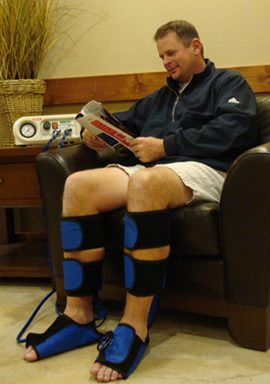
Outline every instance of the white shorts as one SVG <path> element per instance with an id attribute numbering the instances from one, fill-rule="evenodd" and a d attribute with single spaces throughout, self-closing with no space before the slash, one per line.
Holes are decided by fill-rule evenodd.
<path id="1" fill-rule="evenodd" d="M 193 190 L 193 197 L 187 204 L 195 203 L 199 201 L 219 202 L 223 185 L 225 178 L 225 173 L 216 170 L 200 162 L 189 161 L 185 162 L 180 162 L 161 164 L 156 165 L 153 167 L 167 167 L 174 171 L 178 175 L 185 185 Z M 137 171 L 147 168 L 143 165 L 139 164 L 132 166 L 126 166 L 118 164 L 110 164 L 106 167 L 118 167 L 131 176 Z"/>

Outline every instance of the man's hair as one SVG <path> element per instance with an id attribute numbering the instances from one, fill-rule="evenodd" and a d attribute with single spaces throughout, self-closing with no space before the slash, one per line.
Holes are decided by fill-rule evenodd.
<path id="1" fill-rule="evenodd" d="M 174 20 L 176 21 L 171 21 L 158 28 L 154 36 L 155 41 L 156 41 L 171 32 L 175 32 L 178 38 L 182 41 L 185 46 L 189 46 L 189 45 L 194 38 L 199 38 L 199 35 L 195 27 L 190 23 L 186 21 L 182 20 Z"/>
<path id="2" fill-rule="evenodd" d="M 196 38 L 200 39 L 199 34 L 196 28 L 190 23 L 184 20 L 174 20 L 176 21 L 171 21 L 163 25 L 159 28 L 157 30 L 154 36 L 155 41 L 156 41 L 161 38 L 162 38 L 171 32 L 175 32 L 179 40 L 183 43 L 185 47 L 188 47 L 193 39 Z M 204 49 L 202 44 L 201 46 L 201 54 L 203 58 L 204 56 Z"/>

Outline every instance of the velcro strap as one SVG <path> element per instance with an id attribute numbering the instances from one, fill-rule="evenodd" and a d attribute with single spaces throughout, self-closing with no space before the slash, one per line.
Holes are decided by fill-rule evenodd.
<path id="1" fill-rule="evenodd" d="M 128 255 L 124 255 L 125 279 L 125 286 L 129 293 L 135 296 L 151 296 L 156 294 L 160 292 L 164 287 L 166 283 L 167 259 L 155 261 L 138 260 Z"/>
<path id="2" fill-rule="evenodd" d="M 95 215 L 72 217 L 66 217 L 61 219 L 60 224 L 62 243 L 63 250 L 68 252 L 78 250 L 85 250 L 90 249 L 99 248 L 104 246 L 104 232 L 103 217 L 100 213 Z"/>
<path id="3" fill-rule="evenodd" d="M 64 288 L 68 296 L 87 296 L 97 294 L 98 290 L 100 290 L 102 286 L 102 261 L 88 262 L 81 262 L 76 259 L 64 259 L 63 264 Z"/>
<path id="4" fill-rule="evenodd" d="M 141 249 L 154 248 L 164 246 L 170 244 L 171 232 L 171 211 L 166 209 L 167 210 L 162 210 L 142 212 L 128 212 L 125 217 L 124 222 L 124 246 L 128 249 Z"/>

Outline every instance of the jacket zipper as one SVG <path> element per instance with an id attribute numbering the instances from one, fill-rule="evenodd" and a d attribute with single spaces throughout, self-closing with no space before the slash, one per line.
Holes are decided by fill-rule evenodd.
<path id="1" fill-rule="evenodd" d="M 178 92 L 177 92 L 173 89 L 167 84 L 167 86 L 176 96 L 176 98 L 173 106 L 172 113 L 172 122 L 175 122 L 175 113 L 176 107 L 181 96 L 185 90 L 189 85 L 192 79 L 192 77 L 189 82 L 185 85 L 181 92 L 182 93 Z"/>
<path id="2" fill-rule="evenodd" d="M 176 95 L 176 98 L 173 106 L 172 113 L 172 122 L 176 121 L 175 120 L 175 110 L 178 102 L 180 98 L 180 94 L 175 91 L 175 90 L 171 88 L 167 85 L 170 90 Z"/>
<path id="3" fill-rule="evenodd" d="M 177 105 L 180 98 L 180 94 L 177 94 L 177 96 L 174 103 L 172 111 L 172 122 L 176 121 L 175 120 L 175 110 Z"/>

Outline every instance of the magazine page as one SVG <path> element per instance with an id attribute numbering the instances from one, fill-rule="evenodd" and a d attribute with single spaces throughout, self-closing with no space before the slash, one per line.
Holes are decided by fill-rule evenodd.
<path id="1" fill-rule="evenodd" d="M 84 116 L 77 119 L 82 127 L 88 129 L 91 133 L 95 135 L 104 142 L 108 146 L 117 151 L 121 150 L 123 147 L 130 150 L 129 147 L 129 142 L 135 137 L 130 133 L 129 133 L 122 123 L 117 120 L 111 115 L 106 111 L 111 122 L 109 122 L 104 118 L 93 113 L 92 112 Z"/>

